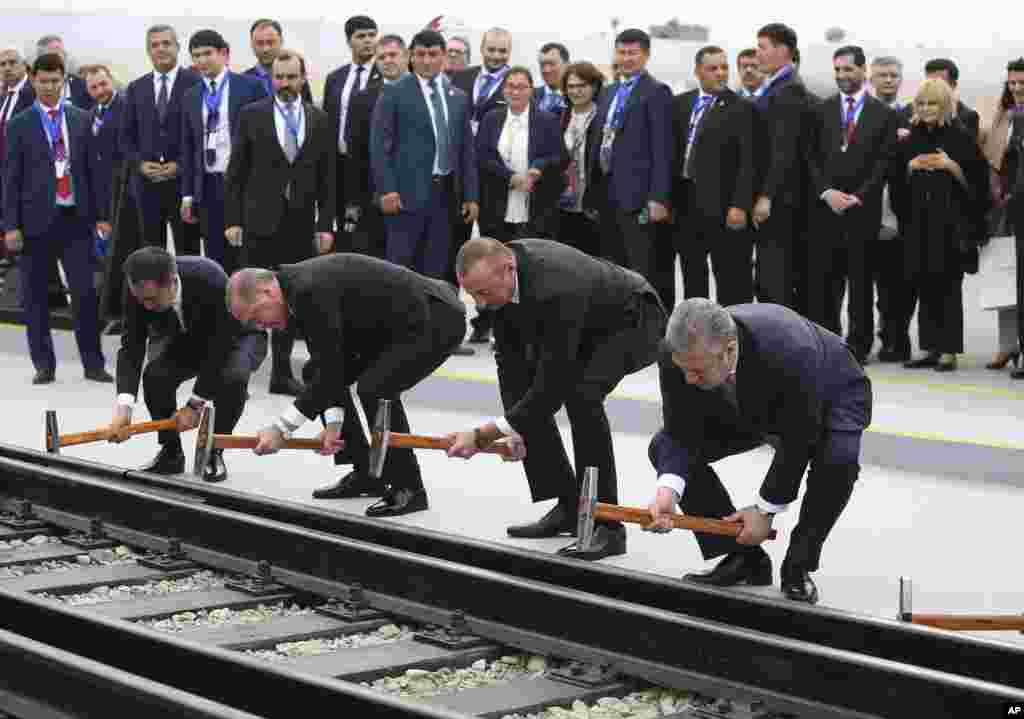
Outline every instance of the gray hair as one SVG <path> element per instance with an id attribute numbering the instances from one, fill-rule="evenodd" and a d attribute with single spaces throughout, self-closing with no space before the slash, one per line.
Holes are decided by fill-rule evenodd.
<path id="1" fill-rule="evenodd" d="M 896 66 L 902 75 L 903 68 L 903 64 L 901 60 L 894 56 L 878 56 L 880 57 L 873 58 L 870 64 L 872 68 L 884 66 Z"/>
<path id="2" fill-rule="evenodd" d="M 465 276 L 471 270 L 483 259 L 502 256 L 507 257 L 513 255 L 513 251 L 501 242 L 493 238 L 482 236 L 467 241 L 457 252 L 455 263 L 456 276 Z"/>
<path id="3" fill-rule="evenodd" d="M 149 42 L 152 35 L 168 32 L 172 34 L 175 44 L 180 46 L 180 42 L 174 27 L 168 24 L 156 24 L 149 27 L 146 32 L 146 50 L 149 50 Z"/>
<path id="4" fill-rule="evenodd" d="M 689 351 L 691 339 L 699 339 L 702 346 L 706 348 L 721 348 L 728 340 L 737 338 L 736 324 L 731 315 L 726 309 L 707 298 L 688 298 L 677 305 L 667 323 L 665 343 L 672 352 L 685 353 Z"/>
<path id="5" fill-rule="evenodd" d="M 261 287 L 275 279 L 275 272 L 266 269 L 249 267 L 238 270 L 230 277 L 226 291 L 226 303 L 230 313 L 235 296 L 244 304 L 251 304 L 256 300 L 257 292 Z"/>

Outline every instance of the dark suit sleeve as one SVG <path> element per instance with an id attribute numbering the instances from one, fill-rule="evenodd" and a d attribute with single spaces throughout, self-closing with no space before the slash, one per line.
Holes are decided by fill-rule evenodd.
<path id="1" fill-rule="evenodd" d="M 568 152 L 565 148 L 565 144 L 561 140 L 560 124 L 556 116 L 539 111 L 534 114 L 537 119 L 535 128 L 530 129 L 538 135 L 538 147 L 543 148 L 544 154 L 539 154 L 530 164 L 531 169 L 536 169 L 544 173 L 551 171 L 561 171 L 569 163 Z"/>
<path id="2" fill-rule="evenodd" d="M 302 95 L 302 100 L 307 103 L 313 104 L 313 98 L 310 87 L 307 80 L 303 85 L 301 93 Z"/>
<path id="3" fill-rule="evenodd" d="M 195 153 L 201 151 L 202 137 L 202 127 L 193 128 L 191 107 L 193 103 L 192 90 L 190 89 L 184 93 L 181 111 L 182 132 L 179 175 L 181 184 L 180 188 L 182 197 L 195 197 Z"/>
<path id="4" fill-rule="evenodd" d="M 671 205 L 672 181 L 672 153 L 673 149 L 672 108 L 672 93 L 666 84 L 658 83 L 657 88 L 648 101 L 649 123 L 651 134 L 652 161 L 651 170 L 651 194 L 648 199 L 667 206 Z"/>
<path id="5" fill-rule="evenodd" d="M 123 313 L 125 327 L 121 337 L 121 345 L 117 353 L 116 375 L 117 394 L 129 394 L 137 397 L 146 352 L 148 329 L 140 305 L 134 299 L 130 292 L 125 292 L 125 297 Z"/>
<path id="6" fill-rule="evenodd" d="M 856 190 L 853 194 L 862 200 L 872 196 L 881 190 L 888 172 L 892 155 L 895 149 L 897 138 L 897 123 L 895 114 L 890 111 L 886 111 L 885 118 L 885 128 L 883 138 L 883 144 L 879 151 L 876 161 L 871 173 L 862 186 Z"/>
<path id="7" fill-rule="evenodd" d="M 773 114 L 771 131 L 771 136 L 768 140 L 771 151 L 766 160 L 765 174 L 760 193 L 772 200 L 781 193 L 784 186 L 802 157 L 801 135 L 806 119 L 807 106 L 803 99 L 790 93 L 782 93 L 774 98 L 775 106 L 770 110 Z"/>
<path id="8" fill-rule="evenodd" d="M 495 175 L 509 182 L 514 173 L 506 165 L 498 153 L 498 144 L 503 127 L 499 125 L 499 116 L 504 116 L 503 112 L 490 111 L 484 118 L 478 130 L 476 140 L 477 148 L 477 157 L 480 169 L 484 173 Z"/>
<path id="9" fill-rule="evenodd" d="M 978 140 L 980 132 L 980 116 L 978 112 L 971 110 L 960 117 L 968 133 L 975 142 Z"/>
<path id="10" fill-rule="evenodd" d="M 470 118 L 472 109 L 467 96 L 466 97 L 463 118 L 463 125 L 461 154 L 463 187 L 463 202 L 479 203 L 479 175 L 475 139 L 472 131 Z"/>
<path id="11" fill-rule="evenodd" d="M 373 174 L 375 189 L 378 197 L 398 191 L 394 159 L 398 149 L 398 119 L 397 93 L 392 86 L 385 86 L 374 109 L 371 125 L 370 148 L 371 169 Z"/>
<path id="12" fill-rule="evenodd" d="M 574 386 L 581 370 L 579 351 L 587 304 L 586 296 L 575 293 L 566 293 L 547 302 L 537 314 L 544 324 L 540 348 L 540 359 L 533 384 L 523 397 L 506 413 L 506 419 L 511 427 L 520 433 L 530 425 L 554 415 L 564 405 L 567 388 Z"/>
<path id="13" fill-rule="evenodd" d="M 826 132 L 824 125 L 830 115 L 822 110 L 823 105 L 812 108 L 808 112 L 808 128 L 811 132 L 812 138 L 805 143 L 805 151 L 810 182 L 810 189 L 814 198 L 818 198 L 829 188 L 825 176 L 824 159 L 819 149 L 821 136 Z"/>
<path id="14" fill-rule="evenodd" d="M 122 120 L 118 139 L 121 154 L 128 165 L 131 171 L 137 171 L 141 161 L 138 146 L 138 128 L 136 119 L 135 102 L 132 91 L 135 86 L 133 83 L 126 88 L 122 103 Z"/>
<path id="15" fill-rule="evenodd" d="M 337 289 L 317 286 L 308 297 L 300 298 L 295 312 L 303 317 L 303 325 L 306 330 L 306 339 L 310 354 L 318 370 L 312 382 L 306 385 L 305 391 L 295 402 L 295 407 L 306 417 L 311 419 L 321 415 L 328 407 L 342 407 L 345 395 L 348 391 L 345 381 L 345 348 L 344 325 L 338 309 Z"/>
<path id="16" fill-rule="evenodd" d="M 4 209 L 2 214 L 4 223 L 4 229 L 8 231 L 22 228 L 23 222 L 21 215 L 21 195 L 24 183 L 24 151 L 20 131 L 22 123 L 12 121 L 8 123 L 6 138 L 6 154 L 4 166 L 3 189 L 3 197 Z"/>
<path id="17" fill-rule="evenodd" d="M 704 442 L 704 397 L 700 396 L 701 391 L 680 380 L 680 370 L 672 364 L 669 353 L 663 350 L 658 361 L 659 383 L 662 400 L 663 428 L 656 433 L 649 446 L 649 458 L 658 475 L 673 474 L 687 480 L 693 464 L 700 461 L 702 447 Z"/>
<path id="18" fill-rule="evenodd" d="M 95 225 L 101 213 L 100 206 L 100 198 L 97 194 L 101 186 L 96 180 L 98 171 L 91 144 L 93 136 L 89 126 L 90 118 L 86 112 L 82 111 L 79 114 L 79 122 L 78 131 L 81 145 L 84 149 L 79 159 L 86 166 L 80 169 L 88 185 L 88 190 L 78 202 L 84 205 L 78 208 L 79 215 L 90 224 L 90 235 L 94 237 Z"/>
<path id="19" fill-rule="evenodd" d="M 369 94 L 365 90 L 352 99 L 347 121 L 346 140 L 349 155 L 349 159 L 345 166 L 344 175 L 337 180 L 344 183 L 346 202 L 350 205 L 363 205 L 368 202 L 365 174 L 369 167 L 368 139 L 372 106 Z M 343 213 L 346 208 L 340 208 Z"/>
<path id="20" fill-rule="evenodd" d="M 223 370 L 232 353 L 232 347 L 241 333 L 242 328 L 227 310 L 224 298 L 226 286 L 226 277 L 221 276 L 221 283 L 204 284 L 204 312 L 213 313 L 217 318 L 215 336 L 210 338 L 206 346 L 206 355 L 201 362 L 198 374 L 193 390 L 194 395 L 207 400 L 214 399 L 222 382 Z"/>
<path id="21" fill-rule="evenodd" d="M 336 75 L 333 71 L 327 78 L 325 83 L 324 92 L 321 104 L 321 108 L 326 112 L 330 113 L 329 103 L 329 99 L 335 96 L 334 88 Z"/>
<path id="22" fill-rule="evenodd" d="M 737 137 L 739 165 L 737 169 L 731 202 L 731 206 L 750 212 L 753 205 L 754 186 L 756 181 L 755 115 L 753 107 L 746 101 L 740 98 L 736 98 L 736 102 L 741 103 L 741 110 L 737 112 L 734 120 L 735 126 L 734 131 Z"/>
<path id="23" fill-rule="evenodd" d="M 244 228 L 244 200 L 246 187 L 251 173 L 252 153 L 252 138 L 251 121 L 253 113 L 242 110 L 240 114 L 232 146 L 225 178 L 224 228 L 239 227 Z"/>
<path id="24" fill-rule="evenodd" d="M 329 122 L 324 115 L 321 127 L 324 146 L 319 154 L 317 171 L 318 183 L 318 194 L 317 205 L 318 209 L 317 228 L 319 232 L 333 232 L 336 217 L 343 213 L 345 209 L 336 207 L 337 183 L 342 180 L 337 175 L 337 154 L 334 141 L 331 135 Z"/>

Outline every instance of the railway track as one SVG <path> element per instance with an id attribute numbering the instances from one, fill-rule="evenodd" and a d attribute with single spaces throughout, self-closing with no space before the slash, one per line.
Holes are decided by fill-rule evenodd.
<path id="1" fill-rule="evenodd" d="M 92 716 L 88 707 L 154 707 L 146 716 L 293 716 L 304 707 L 341 709 L 345 716 L 524 717 L 565 715 L 581 719 L 676 717 L 983 717 L 1024 699 L 1020 656 L 1013 647 L 898 625 L 848 620 L 889 640 L 881 643 L 866 630 L 857 649 L 804 639 L 843 619 L 833 611 L 798 612 L 780 602 L 748 600 L 744 621 L 731 623 L 701 615 L 702 604 L 676 589 L 674 601 L 650 578 L 479 543 L 463 543 L 462 558 L 453 556 L 460 539 L 279 504 L 185 481 L 139 475 L 73 459 L 2 447 L 0 451 L 0 506 L 8 510 L 0 540 L 0 656 L 31 656 L 0 677 L 0 710 L 12 716 Z M 909 653 L 894 644 L 904 638 L 937 647 L 931 663 L 893 659 Z M 710 592 L 708 598 L 742 602 L 728 592 Z M 799 629 L 807 616 L 821 621 L 811 632 Z M 944 668 L 957 648 L 968 657 Z M 39 681 L 49 670 L 61 683 Z M 501 556 L 514 559 L 500 572 Z"/>

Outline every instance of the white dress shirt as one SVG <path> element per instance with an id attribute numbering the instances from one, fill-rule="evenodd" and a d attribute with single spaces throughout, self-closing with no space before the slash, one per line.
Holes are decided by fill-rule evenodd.
<path id="1" fill-rule="evenodd" d="M 439 134 L 430 92 L 435 91 L 439 93 L 442 109 L 445 116 L 446 124 L 450 129 L 450 116 L 445 95 L 445 88 L 442 75 L 438 74 L 432 81 L 416 76 L 426 103 L 435 137 L 435 156 L 433 166 L 433 175 L 441 175 L 438 159 L 436 138 Z M 449 154 L 452 155 L 451 146 L 449 141 Z M 450 156 L 450 165 L 455 161 Z"/>
<path id="2" fill-rule="evenodd" d="M 4 116 L 0 120 L 2 122 L 6 125 L 13 115 L 14 109 L 17 103 L 18 98 L 22 88 L 28 80 L 27 74 L 20 82 L 11 89 L 12 94 L 7 102 L 7 104 L 4 108 Z M 0 151 L 4 151 L 1 147 Z"/>
<path id="3" fill-rule="evenodd" d="M 688 165 L 688 161 L 700 123 L 704 114 L 713 106 L 717 98 L 700 90 L 694 107 L 700 107 L 700 111 L 695 115 L 691 115 L 688 130 L 687 141 L 684 154 L 683 168 L 686 169 Z M 691 126 L 693 129 L 693 138 L 689 136 Z"/>
<path id="4" fill-rule="evenodd" d="M 66 112 L 61 112 L 61 129 L 65 152 L 65 160 L 63 164 L 54 163 L 55 177 L 61 177 L 65 173 L 71 175 L 72 150 L 69 138 Z M 63 207 L 74 207 L 76 203 L 74 181 L 72 177 L 69 183 L 71 193 L 64 199 L 55 193 L 55 204 Z M 52 150 L 54 143 L 48 129 L 44 128 L 48 143 Z M 40 101 L 39 105 L 49 117 L 50 111 L 58 108 L 48 107 Z"/>
<path id="5" fill-rule="evenodd" d="M 504 163 L 515 175 L 526 175 L 529 170 L 528 145 L 529 129 L 529 109 L 517 115 L 509 109 L 498 141 L 498 152 Z M 518 224 L 526 223 L 529 219 L 529 192 L 514 189 L 510 186 L 508 193 L 507 208 L 504 220 L 509 223 Z"/>
<path id="6" fill-rule="evenodd" d="M 273 113 L 278 140 L 282 148 L 285 149 L 286 143 L 287 124 L 284 117 L 288 104 L 281 102 L 276 96 L 274 101 L 276 106 Z M 299 98 L 290 104 L 293 110 L 295 119 L 298 127 L 297 145 L 301 150 L 306 136 L 306 128 L 303 102 Z"/>
<path id="7" fill-rule="evenodd" d="M 349 71 L 341 94 L 339 112 L 339 126 L 338 149 L 340 154 L 347 155 L 347 146 L 345 138 L 347 115 L 352 95 L 365 89 L 370 75 L 376 62 L 372 60 L 362 66 L 364 71 L 360 74 L 360 86 L 355 89 L 355 83 L 358 65 L 352 63 L 348 64 Z"/>
<path id="8" fill-rule="evenodd" d="M 844 93 L 840 93 L 841 114 L 845 121 L 846 115 L 849 105 L 848 99 L 853 99 L 853 104 L 856 109 L 854 117 L 854 125 L 858 123 L 863 110 L 865 99 L 867 92 L 866 86 L 863 86 L 858 92 L 852 95 L 848 95 Z"/>
<path id="9" fill-rule="evenodd" d="M 170 97 L 173 92 L 173 88 L 180 68 L 176 65 L 174 68 L 166 73 L 161 73 L 158 71 L 153 71 L 154 95 L 154 101 L 158 101 L 161 89 L 161 75 L 167 74 L 167 84 L 168 102 L 170 102 Z"/>
<path id="10" fill-rule="evenodd" d="M 229 103 L 230 85 L 227 74 L 227 67 L 219 74 L 215 79 L 218 91 L 222 90 L 218 112 L 218 123 L 215 129 L 208 127 L 208 120 L 209 112 L 204 99 L 202 106 L 202 111 L 204 135 L 204 149 L 214 149 L 216 153 L 216 161 L 212 166 L 205 163 L 205 152 L 204 156 L 204 172 L 225 174 L 230 157 L 231 147 L 231 139 L 229 113 Z M 210 91 L 211 80 L 203 78 L 207 95 Z"/>

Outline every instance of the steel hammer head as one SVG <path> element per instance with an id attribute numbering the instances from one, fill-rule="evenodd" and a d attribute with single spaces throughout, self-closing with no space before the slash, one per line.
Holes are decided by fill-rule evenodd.
<path id="1" fill-rule="evenodd" d="M 200 420 L 197 431 L 196 438 L 193 473 L 197 477 L 202 477 L 204 467 L 206 466 L 213 448 L 215 407 L 212 401 L 206 401 L 200 414 Z"/>
<path id="2" fill-rule="evenodd" d="M 594 527 L 594 516 L 597 500 L 598 469 L 594 467 L 586 467 L 584 475 L 578 505 L 577 548 L 582 551 L 590 548 L 592 542 Z"/>
<path id="3" fill-rule="evenodd" d="M 45 448 L 48 453 L 60 454 L 60 439 L 56 411 L 54 410 L 46 410 L 45 415 L 45 429 L 46 435 Z"/>
<path id="4" fill-rule="evenodd" d="M 380 479 L 381 477 L 389 445 L 390 433 L 391 400 L 380 399 L 374 425 L 371 432 L 371 441 L 368 474 L 375 479 Z"/>

